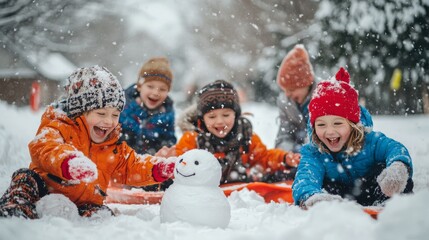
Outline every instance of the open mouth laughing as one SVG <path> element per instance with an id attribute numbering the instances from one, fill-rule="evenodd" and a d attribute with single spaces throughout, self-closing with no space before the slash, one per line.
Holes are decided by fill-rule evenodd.
<path id="1" fill-rule="evenodd" d="M 102 137 L 106 135 L 108 130 L 109 130 L 109 128 L 101 127 L 94 126 L 94 131 L 98 136 Z"/>
<path id="2" fill-rule="evenodd" d="M 338 137 L 334 138 L 327 138 L 327 140 L 328 140 L 330 144 L 335 145 L 339 143 L 340 138 Z"/>

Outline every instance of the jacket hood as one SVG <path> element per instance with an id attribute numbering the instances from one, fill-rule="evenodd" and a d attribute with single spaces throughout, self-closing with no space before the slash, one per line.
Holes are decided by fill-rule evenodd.
<path id="1" fill-rule="evenodd" d="M 197 130 L 198 112 L 197 107 L 197 103 L 196 105 L 195 103 L 184 109 L 178 117 L 176 121 L 176 125 L 179 127 L 182 132 L 190 131 L 194 131 Z"/>

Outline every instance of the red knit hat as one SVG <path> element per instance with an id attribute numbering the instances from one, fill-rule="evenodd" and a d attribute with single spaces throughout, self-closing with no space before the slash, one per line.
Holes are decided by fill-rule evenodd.
<path id="1" fill-rule="evenodd" d="M 345 69 L 341 67 L 335 76 L 335 79 L 326 80 L 319 83 L 312 96 L 312 98 L 309 104 L 310 120 L 313 127 L 316 119 L 321 116 L 334 115 L 343 117 L 357 124 L 360 120 L 360 110 L 358 102 L 358 93 L 353 87 L 349 85 L 350 79 L 349 73 Z"/>
<path id="2" fill-rule="evenodd" d="M 313 83 L 314 77 L 313 70 L 309 58 L 308 54 L 306 50 L 302 44 L 297 44 L 285 57 L 282 62 L 279 69 L 277 76 L 277 84 L 284 90 L 292 90 L 304 87 L 309 86 Z"/>

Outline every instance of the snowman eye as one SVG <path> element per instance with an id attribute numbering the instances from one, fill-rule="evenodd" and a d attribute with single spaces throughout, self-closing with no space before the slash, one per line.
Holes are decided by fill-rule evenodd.
<path id="1" fill-rule="evenodd" d="M 180 159 L 179 162 L 180 163 L 184 160 L 182 159 Z"/>
<path id="2" fill-rule="evenodd" d="M 199 161 L 195 161 L 194 163 L 195 165 L 199 165 Z"/>

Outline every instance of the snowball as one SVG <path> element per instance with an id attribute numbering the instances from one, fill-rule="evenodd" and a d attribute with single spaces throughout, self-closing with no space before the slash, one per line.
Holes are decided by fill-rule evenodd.
<path id="1" fill-rule="evenodd" d="M 39 200 L 36 204 L 36 210 L 38 214 L 41 218 L 46 217 L 44 216 L 59 217 L 64 218 L 70 220 L 75 220 L 79 218 L 78 208 L 70 199 L 65 196 L 61 194 L 49 194 Z"/>

